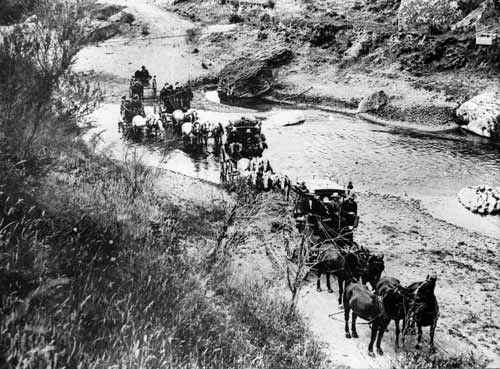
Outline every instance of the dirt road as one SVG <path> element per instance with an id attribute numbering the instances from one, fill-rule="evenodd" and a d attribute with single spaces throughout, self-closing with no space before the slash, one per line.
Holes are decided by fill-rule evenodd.
<path id="1" fill-rule="evenodd" d="M 79 53 L 74 69 L 78 71 L 86 72 L 93 71 L 97 74 L 97 80 L 102 82 L 107 91 L 108 97 L 115 97 L 127 92 L 129 78 L 144 64 L 152 75 L 156 75 L 159 87 L 166 83 L 184 83 L 191 78 L 206 75 L 208 72 L 202 68 L 201 63 L 197 55 L 192 53 L 194 46 L 188 43 L 186 35 L 189 30 L 195 28 L 194 24 L 181 18 L 175 14 L 163 11 L 154 5 L 142 0 L 102 0 L 101 3 L 114 4 L 128 7 L 124 10 L 131 13 L 136 17 L 136 22 L 141 24 L 149 30 L 148 36 L 136 36 L 132 38 L 126 35 L 103 42 L 95 46 L 88 47 Z"/>

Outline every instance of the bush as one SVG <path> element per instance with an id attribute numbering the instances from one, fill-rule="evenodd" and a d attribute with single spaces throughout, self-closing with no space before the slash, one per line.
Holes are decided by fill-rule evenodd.
<path id="1" fill-rule="evenodd" d="M 422 29 L 432 33 L 441 33 L 447 31 L 451 25 L 460 20 L 461 14 L 458 5 L 455 1 L 443 0 L 403 0 L 398 11 L 398 21 L 399 27 L 405 30 Z"/>

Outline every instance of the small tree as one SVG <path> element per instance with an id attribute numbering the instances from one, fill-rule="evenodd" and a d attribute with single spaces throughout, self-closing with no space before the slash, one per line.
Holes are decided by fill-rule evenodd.
<path id="1" fill-rule="evenodd" d="M 304 280 L 310 269 L 308 265 L 310 258 L 310 241 L 311 237 L 308 231 L 303 233 L 299 244 L 294 247 L 293 246 L 294 241 L 287 237 L 284 240 L 287 259 L 286 261 L 287 283 L 292 295 L 290 310 L 295 311 L 298 301 L 300 291 L 304 283 Z"/>

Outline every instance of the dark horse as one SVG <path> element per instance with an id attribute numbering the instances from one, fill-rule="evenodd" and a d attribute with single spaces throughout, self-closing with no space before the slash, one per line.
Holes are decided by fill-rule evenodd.
<path id="1" fill-rule="evenodd" d="M 345 252 L 338 251 L 336 245 L 332 245 L 318 257 L 323 260 L 315 264 L 311 269 L 317 272 L 317 290 L 321 292 L 321 275 L 326 273 L 326 280 L 328 291 L 333 293 L 330 283 L 330 275 L 332 274 L 337 277 L 339 288 L 339 295 L 338 304 L 342 305 L 343 292 L 344 288 L 344 281 L 351 278 L 357 279 L 361 277 L 363 284 L 370 283 L 373 289 L 375 287 L 385 267 L 383 255 L 371 255 L 368 249 L 362 248 Z"/>
<path id="2" fill-rule="evenodd" d="M 399 324 L 400 320 L 403 320 L 403 333 L 405 330 L 406 317 L 409 310 L 410 302 L 412 298 L 412 291 L 409 290 L 402 287 L 399 280 L 393 277 L 383 276 L 378 282 L 375 290 L 376 294 L 382 298 L 384 302 L 384 314 L 390 324 L 390 320 L 395 320 L 395 344 L 396 350 L 399 346 L 400 327 Z M 404 342 L 404 334 L 403 336 L 403 344 Z"/>
<path id="3" fill-rule="evenodd" d="M 434 336 L 438 318 L 439 318 L 439 308 L 437 300 L 434 293 L 437 277 L 433 275 L 427 277 L 425 281 L 413 283 L 406 288 L 413 293 L 413 299 L 410 305 L 409 312 L 409 321 L 402 333 L 406 334 L 408 330 L 416 324 L 418 331 L 418 336 L 416 348 L 421 349 L 422 331 L 422 327 L 430 326 L 430 344 L 431 348 L 434 348 Z"/>
<path id="4" fill-rule="evenodd" d="M 358 316 L 371 323 L 371 335 L 370 342 L 368 347 L 369 355 L 373 356 L 373 345 L 376 339 L 376 347 L 379 355 L 384 355 L 380 345 L 385 331 L 391 319 L 390 315 L 394 308 L 394 303 L 398 296 L 397 290 L 389 287 L 385 292 L 383 296 L 379 296 L 371 292 L 364 284 L 356 283 L 354 279 L 349 278 L 346 282 L 346 288 L 344 294 L 344 313 L 346 338 L 357 338 L 358 336 L 356 329 L 356 320 Z M 349 330 L 349 314 L 352 310 L 352 320 L 351 324 L 352 336 Z"/>

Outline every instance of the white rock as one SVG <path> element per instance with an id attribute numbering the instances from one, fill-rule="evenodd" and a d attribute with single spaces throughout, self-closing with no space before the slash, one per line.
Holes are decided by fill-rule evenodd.
<path id="1" fill-rule="evenodd" d="M 500 134 L 499 130 L 500 122 L 500 94 L 497 92 L 488 92 L 479 95 L 461 105 L 456 111 L 456 115 L 463 123 L 462 129 L 463 128 L 474 133 L 488 138 Z"/>
<path id="2" fill-rule="evenodd" d="M 474 213 L 478 213 L 484 215 L 500 213 L 500 188 L 494 188 L 484 185 L 479 186 L 467 187 L 459 191 L 458 196 L 459 202 L 470 211 Z"/>

